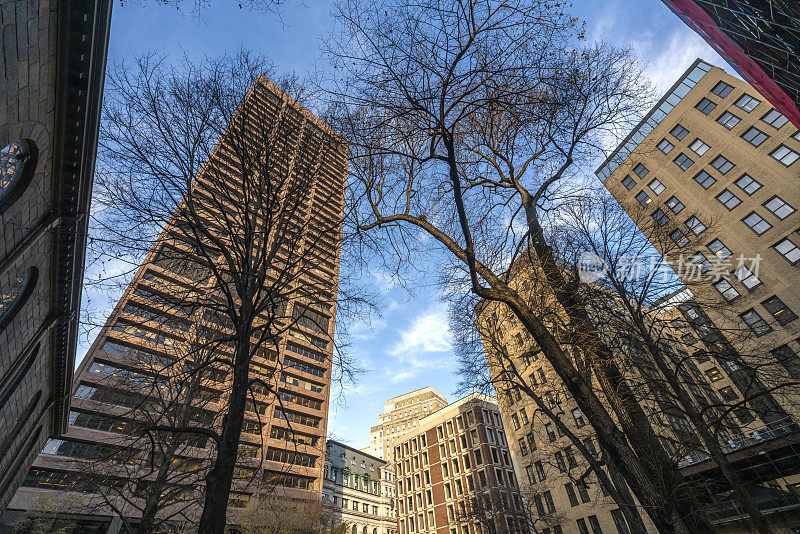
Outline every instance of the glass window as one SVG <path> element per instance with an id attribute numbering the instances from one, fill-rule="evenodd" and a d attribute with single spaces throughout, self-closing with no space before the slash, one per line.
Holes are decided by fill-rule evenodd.
<path id="1" fill-rule="evenodd" d="M 744 265 L 740 265 L 735 269 L 733 274 L 739 281 L 743 285 L 749 290 L 754 288 L 761 284 L 760 280 L 748 267 Z"/>
<path id="2" fill-rule="evenodd" d="M 722 279 L 717 282 L 713 284 L 714 287 L 726 301 L 731 301 L 739 297 L 741 295 L 726 279 Z"/>
<path id="3" fill-rule="evenodd" d="M 741 200 L 734 194 L 727 189 L 725 189 L 720 193 L 715 198 L 729 210 L 733 209 L 741 203 Z"/>
<path id="4" fill-rule="evenodd" d="M 11 282 L 4 286 L 0 287 L 0 331 L 6 328 L 25 304 L 32 293 L 38 278 L 38 269 L 35 267 L 30 267 L 18 276 L 11 278 Z"/>
<path id="5" fill-rule="evenodd" d="M 773 316 L 780 325 L 784 325 L 798 318 L 797 315 L 790 309 L 786 305 L 781 299 L 776 296 L 772 296 L 761 303 L 764 308 Z"/>
<path id="6" fill-rule="evenodd" d="M 643 206 L 645 206 L 649 204 L 652 200 L 644 191 L 640 191 L 635 197 L 638 202 Z"/>
<path id="7" fill-rule="evenodd" d="M 690 259 L 692 263 L 699 266 L 701 273 L 707 272 L 712 266 L 709 260 L 699 251 L 692 255 Z"/>
<path id="8" fill-rule="evenodd" d="M 715 183 L 716 179 L 712 177 L 709 173 L 702 169 L 698 174 L 694 176 L 694 180 L 705 189 L 707 189 Z"/>
<path id="9" fill-rule="evenodd" d="M 742 220 L 746 225 L 758 235 L 761 235 L 772 227 L 772 225 L 755 212 L 752 212 Z"/>
<path id="10" fill-rule="evenodd" d="M 763 116 L 761 120 L 777 129 L 779 129 L 788 122 L 788 119 L 775 109 L 774 108 Z"/>
<path id="11" fill-rule="evenodd" d="M 689 241 L 683 232 L 679 229 L 675 229 L 674 231 L 670 233 L 670 238 L 680 247 L 685 246 Z"/>
<path id="12" fill-rule="evenodd" d="M 784 368 L 791 377 L 796 378 L 800 378 L 800 358 L 786 345 L 782 345 L 770 351 L 771 355 L 775 358 L 776 362 Z"/>
<path id="13" fill-rule="evenodd" d="M 741 137 L 757 148 L 759 146 L 770 137 L 767 134 L 755 127 L 750 127 Z"/>
<path id="14" fill-rule="evenodd" d="M 679 214 L 683 210 L 685 206 L 674 196 L 667 200 L 666 205 L 674 214 Z"/>
<path id="15" fill-rule="evenodd" d="M 665 190 L 665 186 L 657 179 L 653 179 L 648 185 L 651 190 L 657 195 L 658 195 Z"/>
<path id="16" fill-rule="evenodd" d="M 643 179 L 649 172 L 649 171 L 643 164 L 639 163 L 634 167 L 633 172 L 638 176 Z"/>
<path id="17" fill-rule="evenodd" d="M 730 130 L 739 123 L 741 119 L 737 116 L 729 111 L 725 111 L 717 120 L 717 122 L 724 126 L 726 129 Z"/>
<path id="18" fill-rule="evenodd" d="M 789 166 L 795 162 L 799 157 L 800 159 L 800 154 L 789 148 L 786 145 L 782 144 L 772 152 L 770 154 L 772 157 L 786 166 Z"/>
<path id="19" fill-rule="evenodd" d="M 568 496 L 570 503 L 572 507 L 580 505 L 573 487 L 572 483 L 565 483 L 565 490 Z M 588 534 L 588 530 L 586 525 L 581 518 L 578 522 L 580 527 L 582 523 L 581 534 Z"/>
<path id="20" fill-rule="evenodd" d="M 619 534 L 630 534 L 630 531 L 628 527 L 623 514 L 619 509 L 615 509 L 610 512 L 618 533 Z"/>
<path id="21" fill-rule="evenodd" d="M 695 107 L 703 114 L 707 115 L 717 106 L 714 102 L 704 97 L 698 103 Z"/>
<path id="22" fill-rule="evenodd" d="M 792 264 L 794 264 L 800 261 L 800 248 L 787 238 L 785 238 L 773 246 L 784 258 Z"/>
<path id="23" fill-rule="evenodd" d="M 782 220 L 793 213 L 796 210 L 790 205 L 777 196 L 774 196 L 764 204 L 765 208 L 777 217 Z"/>
<path id="24" fill-rule="evenodd" d="M 0 150 L 0 212 L 10 205 L 22 194 L 34 173 L 38 153 L 34 141 L 22 139 L 11 143 Z"/>
<path id="25" fill-rule="evenodd" d="M 627 190 L 631 190 L 636 184 L 635 180 L 630 177 L 630 175 L 626 175 L 626 176 L 621 182 L 626 188 Z"/>
<path id="26" fill-rule="evenodd" d="M 711 382 L 715 382 L 723 379 L 725 377 L 718 368 L 714 367 L 705 371 L 705 373 L 708 377 Z"/>
<path id="27" fill-rule="evenodd" d="M 696 235 L 701 234 L 707 227 L 695 216 L 691 216 L 685 223 L 688 228 Z"/>
<path id="28" fill-rule="evenodd" d="M 755 310 L 751 308 L 739 316 L 758 337 L 772 331 L 772 329 Z"/>
<path id="29" fill-rule="evenodd" d="M 741 177 L 734 182 L 739 188 L 749 195 L 751 195 L 763 186 L 760 183 L 747 174 L 743 174 Z"/>
<path id="30" fill-rule="evenodd" d="M 683 170 L 687 170 L 693 163 L 693 160 L 687 156 L 682 152 L 674 159 L 675 164 Z"/>
<path id="31" fill-rule="evenodd" d="M 660 226 L 666 225 L 670 220 L 668 215 L 659 208 L 654 211 L 651 216 Z"/>
<path id="32" fill-rule="evenodd" d="M 722 98 L 727 97 L 733 89 L 732 86 L 720 80 L 714 87 L 711 92 Z"/>
<path id="33" fill-rule="evenodd" d="M 735 103 L 736 106 L 745 111 L 749 113 L 751 111 L 760 104 L 761 101 L 750 96 L 744 93 Z"/>
<path id="34" fill-rule="evenodd" d="M 711 162 L 711 166 L 718 170 L 723 175 L 730 171 L 735 165 L 722 155 L 720 155 Z"/>
<path id="35" fill-rule="evenodd" d="M 674 146 L 671 142 L 666 139 L 662 139 L 658 144 L 657 146 L 664 154 L 668 154 L 674 147 Z"/>
<path id="36" fill-rule="evenodd" d="M 719 239 L 715 239 L 707 245 L 707 248 L 713 253 L 721 260 L 730 257 L 732 253 Z"/>
<path id="37" fill-rule="evenodd" d="M 672 136 L 673 135 L 676 139 L 681 140 L 690 132 L 678 123 L 670 132 Z"/>
<path id="38" fill-rule="evenodd" d="M 731 386 L 726 386 L 718 390 L 723 400 L 730 402 L 734 402 L 734 401 L 738 400 L 738 395 Z"/>
<path id="39" fill-rule="evenodd" d="M 697 154 L 701 156 L 705 154 L 710 148 L 707 144 L 702 141 L 702 140 L 698 138 L 688 147 Z"/>

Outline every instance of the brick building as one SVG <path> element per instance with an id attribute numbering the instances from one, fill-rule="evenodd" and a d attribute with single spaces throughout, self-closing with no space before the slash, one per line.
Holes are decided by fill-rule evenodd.
<path id="1" fill-rule="evenodd" d="M 3 42 L 0 48 L 0 146 L 4 146 L 0 164 L 0 512 L 4 510 L 47 438 L 65 433 L 75 355 L 89 206 L 110 22 L 111 1 L 86 2 L 76 0 L 43 2 L 3 2 L 0 12 Z"/>
<path id="2" fill-rule="evenodd" d="M 450 534 L 466 534 L 515 532 L 524 516 L 514 468 L 497 405 L 494 399 L 475 393 L 420 419 L 419 425 L 401 437 L 393 449 L 393 462 L 396 475 L 398 530 L 400 534 L 421 533 Z"/>
<path id="3" fill-rule="evenodd" d="M 158 451 L 153 451 L 149 439 L 141 439 L 155 423 L 214 428 L 225 406 L 234 373 L 212 361 L 230 358 L 234 350 L 230 341 L 234 331 L 230 318 L 211 308 L 220 291 L 206 261 L 191 254 L 191 245 L 177 214 L 157 240 L 80 365 L 72 389 L 68 434 L 48 442 L 28 473 L 9 510 L 24 511 L 40 498 L 64 501 L 70 496 L 79 498 L 78 519 L 112 523 L 110 531 L 119 528 L 118 511 L 135 523 L 144 497 L 163 471 L 170 497 L 163 510 L 183 506 L 178 516 L 197 517 L 203 470 L 213 453 L 211 440 L 200 434 L 179 434 L 157 442 Z M 321 494 L 339 264 L 339 223 L 342 211 L 346 150 L 326 125 L 263 76 L 255 82 L 233 120 L 255 129 L 274 122 L 275 142 L 292 149 L 275 151 L 284 156 L 301 149 L 306 157 L 294 159 L 293 177 L 308 172 L 310 189 L 304 189 L 296 210 L 285 209 L 298 252 L 283 245 L 272 264 L 277 271 L 285 261 L 299 265 L 288 289 L 278 297 L 279 303 L 260 314 L 257 325 L 268 324 L 276 332 L 268 343 L 256 348 L 249 370 L 250 388 L 229 510 L 233 521 L 259 491 L 294 499 L 319 499 Z M 237 183 L 236 151 L 224 136 L 195 180 L 199 206 L 209 206 L 209 221 L 219 203 L 204 204 L 204 184 Z M 315 161 L 310 154 L 323 138 L 332 143 Z M 124 488 L 120 499 L 109 488 Z M 125 485 L 136 476 L 135 487 Z M 214 232 L 224 231 L 213 221 Z M 264 285 L 276 283 L 269 275 Z M 217 234 L 222 239 L 235 237 Z"/>
<path id="4" fill-rule="evenodd" d="M 335 525 L 345 524 L 349 534 L 396 534 L 395 494 L 394 471 L 387 462 L 336 441 L 327 440 L 322 497 L 326 517 Z"/>

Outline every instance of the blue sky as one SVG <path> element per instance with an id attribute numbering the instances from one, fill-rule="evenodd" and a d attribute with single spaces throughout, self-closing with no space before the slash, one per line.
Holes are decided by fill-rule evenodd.
<path id="1" fill-rule="evenodd" d="M 357 447 L 368 445 L 370 425 L 374 425 L 386 399 L 425 386 L 432 386 L 452 401 L 458 379 L 452 372 L 456 368 L 447 321 L 446 306 L 439 299 L 434 284 L 436 254 L 432 253 L 432 271 L 420 275 L 413 294 L 396 287 L 386 273 L 374 271 L 371 279 L 383 298 L 383 313 L 367 323 L 352 325 L 353 338 L 352 350 L 366 370 L 357 384 L 342 392 L 334 391 L 332 396 L 343 399 L 331 404 L 329 432 L 335 438 Z M 315 68 L 325 69 L 318 61 L 319 39 L 333 30 L 329 2 L 309 0 L 307 5 L 288 0 L 279 17 L 239 9 L 236 2 L 215 2 L 200 21 L 169 7 L 150 5 L 114 5 L 109 52 L 110 65 L 148 51 L 155 51 L 176 60 L 184 53 L 191 59 L 218 56 L 241 45 L 270 57 L 280 73 L 294 72 L 301 76 Z M 636 49 L 649 66 L 648 73 L 658 90 L 663 93 L 697 56 L 731 71 L 704 41 L 691 31 L 658 0 L 616 1 L 577 0 L 571 12 L 585 22 L 589 41 L 602 39 L 618 45 L 628 45 Z M 89 288 L 84 297 L 92 300 L 93 307 L 110 308 L 117 296 Z M 83 356 L 91 339 L 90 335 L 79 347 L 79 360 Z"/>

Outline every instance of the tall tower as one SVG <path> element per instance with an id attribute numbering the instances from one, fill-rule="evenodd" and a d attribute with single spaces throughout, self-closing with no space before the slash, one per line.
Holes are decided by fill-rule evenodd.
<path id="1" fill-rule="evenodd" d="M 448 405 L 446 398 L 432 388 L 425 387 L 387 400 L 384 405 L 384 412 L 379 415 L 379 424 L 370 428 L 371 442 L 365 452 L 391 462 L 391 452 L 397 440 L 404 434 L 416 428 L 421 418 Z"/>
<path id="2" fill-rule="evenodd" d="M 213 452 L 213 441 L 201 433 L 171 432 L 171 427 L 218 428 L 233 379 L 229 363 L 237 330 L 222 306 L 226 286 L 216 278 L 226 276 L 225 251 L 205 262 L 182 217 L 186 196 L 141 265 L 80 366 L 74 382 L 68 433 L 61 439 L 49 440 L 10 506 L 25 510 L 40 495 L 61 500 L 64 491 L 82 493 L 80 512 L 112 518 L 111 503 L 135 521 L 160 473 L 164 473 L 165 507 L 190 517 L 199 513 L 197 493 Z M 278 212 L 287 214 L 255 243 L 275 243 L 277 232 L 288 231 L 291 238 L 275 247 L 277 253 L 265 266 L 264 292 L 277 292 L 267 309 L 258 315 L 250 342 L 254 352 L 249 369 L 250 386 L 229 511 L 246 507 L 254 493 L 264 490 L 273 496 L 297 498 L 318 497 L 321 491 L 331 372 L 346 164 L 346 146 L 330 128 L 264 77 L 258 78 L 189 190 L 202 198 L 194 209 L 207 210 L 211 238 L 224 243 L 244 238 L 249 220 L 243 216 L 240 228 L 221 225 L 218 209 L 245 210 L 259 190 L 238 205 L 229 204 L 219 191 L 247 187 L 248 179 L 269 188 L 275 180 L 301 180 L 303 187 L 290 190 L 276 188 Z M 238 172 L 245 156 L 234 149 L 233 134 L 271 143 L 254 164 L 291 169 L 268 182 Z M 255 223 L 266 226 L 264 214 L 256 214 Z M 271 342 L 258 344 L 258 336 L 267 336 Z M 108 468 L 97 468 L 97 460 L 103 460 Z"/>

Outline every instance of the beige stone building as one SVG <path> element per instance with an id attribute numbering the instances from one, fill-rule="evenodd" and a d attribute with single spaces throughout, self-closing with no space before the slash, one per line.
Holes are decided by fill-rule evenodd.
<path id="1" fill-rule="evenodd" d="M 214 447 L 206 435 L 189 433 L 157 443 L 172 459 L 165 464 L 163 453 L 148 449 L 149 440 L 131 438 L 155 423 L 215 428 L 226 403 L 233 376 L 228 367 L 211 363 L 195 366 L 203 358 L 226 359 L 232 356 L 233 324 L 222 314 L 208 310 L 199 294 L 215 298 L 215 280 L 201 259 L 194 262 L 177 218 L 162 232 L 80 365 L 71 389 L 72 403 L 67 434 L 47 442 L 9 507 L 23 512 L 41 497 L 56 502 L 80 501 L 78 520 L 87 524 L 112 523 L 110 533 L 119 528 L 118 512 L 136 523 L 144 494 L 156 475 L 166 464 L 170 497 L 163 510 L 185 507 L 179 514 L 195 518 L 199 514 L 197 492 L 203 481 L 192 473 L 201 473 Z M 283 305 L 259 315 L 276 314 L 277 343 L 259 346 L 249 367 L 250 386 L 229 509 L 233 520 L 261 490 L 289 498 L 317 500 L 321 496 L 339 264 L 338 224 L 342 209 L 346 156 L 338 141 L 334 149 L 323 153 L 312 183 L 288 224 L 297 229 L 297 241 L 308 245 L 309 254 L 292 256 L 294 262 L 304 262 Z M 241 117 L 251 123 L 287 117 L 276 130 L 291 147 L 328 131 L 327 126 L 264 77 L 257 80 L 237 113 L 265 113 Z M 195 180 L 203 185 L 211 172 L 233 181 L 234 150 L 223 139 L 214 149 L 205 168 Z M 284 246 L 275 260 L 276 267 L 291 257 Z M 126 488 L 124 499 L 115 500 L 113 488 Z M 125 480 L 142 480 L 131 490 Z"/>
<path id="2" fill-rule="evenodd" d="M 418 425 L 399 439 L 392 450 L 394 469 L 396 474 L 398 533 L 467 534 L 516 532 L 521 526 L 524 514 L 515 472 L 498 408 L 494 399 L 478 394 L 473 394 L 421 418 Z"/>
<path id="3" fill-rule="evenodd" d="M 384 405 L 384 412 L 379 415 L 379 424 L 370 428 L 371 442 L 365 451 L 380 458 L 390 459 L 391 451 L 403 434 L 418 427 L 420 419 L 448 404 L 445 397 L 430 387 L 425 387 L 387 400 Z"/>
<path id="4" fill-rule="evenodd" d="M 0 98 L 0 170 L 0 514 L 4 510 L 47 438 L 65 433 L 76 347 L 88 219 L 111 14 L 111 0 L 91 2 L 54 0 L 49 2 L 3 2 L 0 23 L 4 41 L 0 49 L 1 92 Z"/>
<path id="5" fill-rule="evenodd" d="M 326 515 L 334 525 L 346 524 L 348 534 L 396 534 L 395 493 L 395 484 L 393 470 L 389 463 L 339 442 L 328 439 L 326 446 L 326 453 L 323 483 L 322 500 Z"/>

